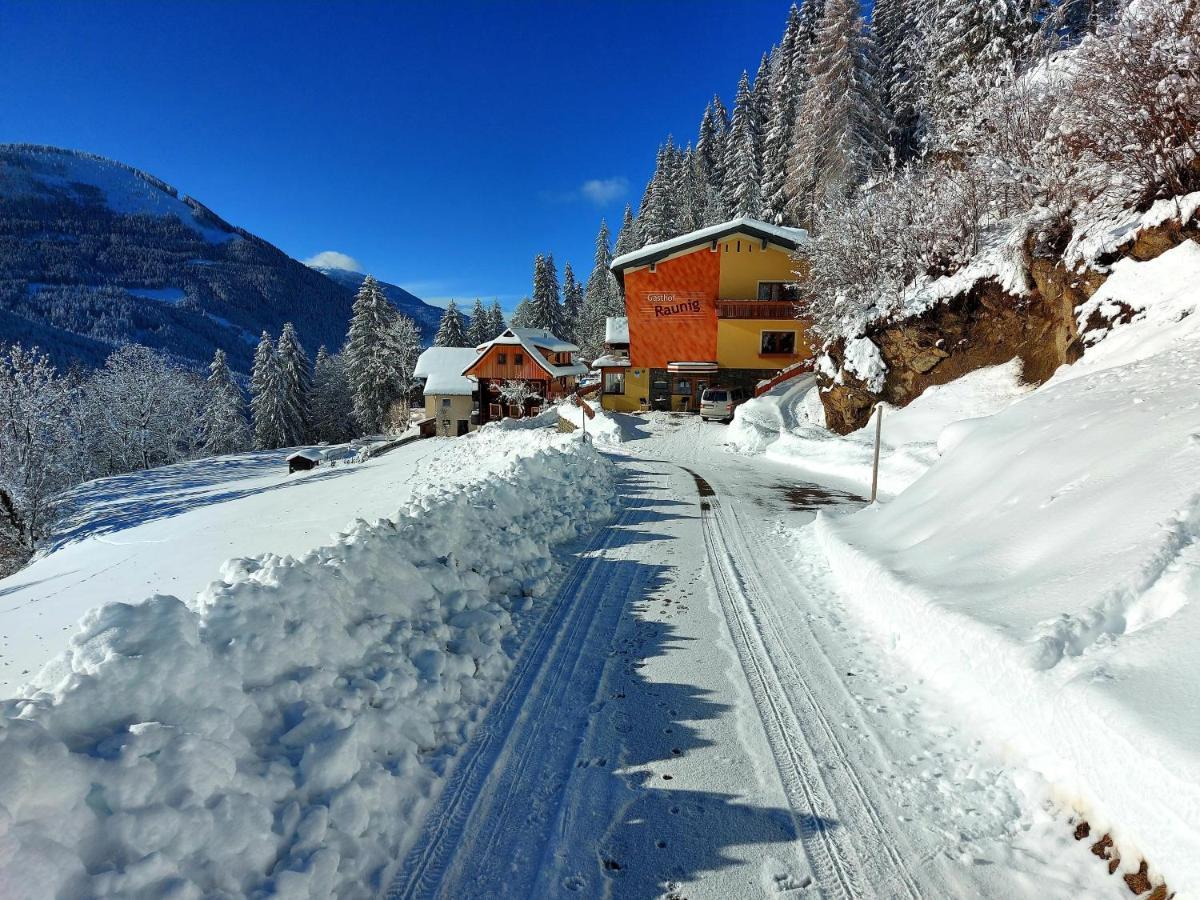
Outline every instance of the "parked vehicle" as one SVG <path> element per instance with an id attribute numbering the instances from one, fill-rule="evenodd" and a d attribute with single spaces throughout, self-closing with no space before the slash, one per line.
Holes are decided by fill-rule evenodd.
<path id="1" fill-rule="evenodd" d="M 741 388 L 710 387 L 704 391 L 701 397 L 699 411 L 702 418 L 708 420 L 732 421 L 735 408 L 747 399 L 747 392 Z"/>

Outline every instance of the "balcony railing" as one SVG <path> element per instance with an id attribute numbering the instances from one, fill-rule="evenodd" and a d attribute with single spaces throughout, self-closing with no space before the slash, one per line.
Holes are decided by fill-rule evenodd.
<path id="1" fill-rule="evenodd" d="M 718 318 L 727 319 L 791 319 L 796 318 L 796 304 L 790 301 L 728 300 L 717 300 L 716 305 Z"/>

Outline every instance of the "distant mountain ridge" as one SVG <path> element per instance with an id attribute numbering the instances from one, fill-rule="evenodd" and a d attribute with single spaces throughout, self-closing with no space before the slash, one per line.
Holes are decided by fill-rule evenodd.
<path id="1" fill-rule="evenodd" d="M 132 340 L 199 364 L 208 362 L 216 348 L 225 349 L 234 368 L 247 373 L 260 332 L 278 333 L 285 321 L 292 321 L 310 354 L 322 343 L 334 350 L 343 343 L 357 284 L 310 268 L 258 237 L 225 221 L 203 204 L 153 176 L 129 166 L 91 154 L 40 145 L 0 144 L 0 340 L 40 345 L 60 366 L 101 364 L 115 346 Z M 441 312 L 402 291 L 407 314 L 419 313 L 423 335 L 430 336 L 428 320 Z"/>
<path id="2" fill-rule="evenodd" d="M 376 279 L 388 300 L 401 312 L 414 320 L 419 328 L 424 344 L 430 344 L 437 330 L 444 310 L 427 303 L 401 287 Z M 356 292 L 367 274 L 350 270 L 324 267 L 313 267 L 316 271 Z"/>

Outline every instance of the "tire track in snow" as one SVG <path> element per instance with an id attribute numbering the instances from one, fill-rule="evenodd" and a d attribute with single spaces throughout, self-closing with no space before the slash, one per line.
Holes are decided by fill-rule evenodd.
<path id="1" fill-rule="evenodd" d="M 544 773 L 529 770 L 537 762 L 568 771 L 573 764 L 574 733 L 550 745 L 568 760 L 550 759 L 543 731 L 562 722 L 563 696 L 573 684 L 591 634 L 624 608 L 624 603 L 602 602 L 611 586 L 609 564 L 627 555 L 631 541 L 628 527 L 636 523 L 640 508 L 628 506 L 595 536 L 559 590 L 549 612 L 536 627 L 505 686 L 460 757 L 436 805 L 424 822 L 420 835 L 392 880 L 387 896 L 391 900 L 453 896 L 484 896 L 469 892 L 445 893 L 466 876 L 523 895 L 522 881 L 512 874 L 515 851 L 533 848 L 539 853 L 546 843 L 537 839 L 536 830 L 549 828 L 552 816 L 543 816 L 539 822 L 518 807 L 528 808 Z M 596 671 L 598 679 L 604 663 L 602 658 Z"/>
<path id="2" fill-rule="evenodd" d="M 800 838 L 822 892 L 827 896 L 850 898 L 876 896 L 920 898 L 921 893 L 902 856 L 892 847 L 892 837 L 810 686 L 795 665 L 775 624 L 756 616 L 750 597 L 769 605 L 770 597 L 756 571 L 756 557 L 746 542 L 743 523 L 723 507 L 710 485 L 692 469 L 685 469 L 695 478 L 701 498 L 703 532 L 719 597 L 793 813 Z M 865 873 L 878 874 L 886 884 L 886 894 L 863 882 Z M 839 809 L 837 799 L 850 794 L 856 801 L 856 810 Z M 835 770 L 822 764 L 820 751 L 830 752 L 840 764 Z M 786 651 L 771 653 L 771 644 Z M 843 814 L 854 822 L 843 821 Z"/>

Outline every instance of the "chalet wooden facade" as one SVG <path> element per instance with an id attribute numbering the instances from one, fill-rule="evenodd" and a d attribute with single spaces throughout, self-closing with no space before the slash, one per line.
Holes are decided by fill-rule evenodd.
<path id="1" fill-rule="evenodd" d="M 507 417 L 519 418 L 538 414 L 548 404 L 562 399 L 574 391 L 579 377 L 588 369 L 575 361 L 577 346 L 541 329 L 509 328 L 498 337 L 477 348 L 478 356 L 461 374 L 476 383 L 477 413 L 474 417 L 479 425 Z"/>

